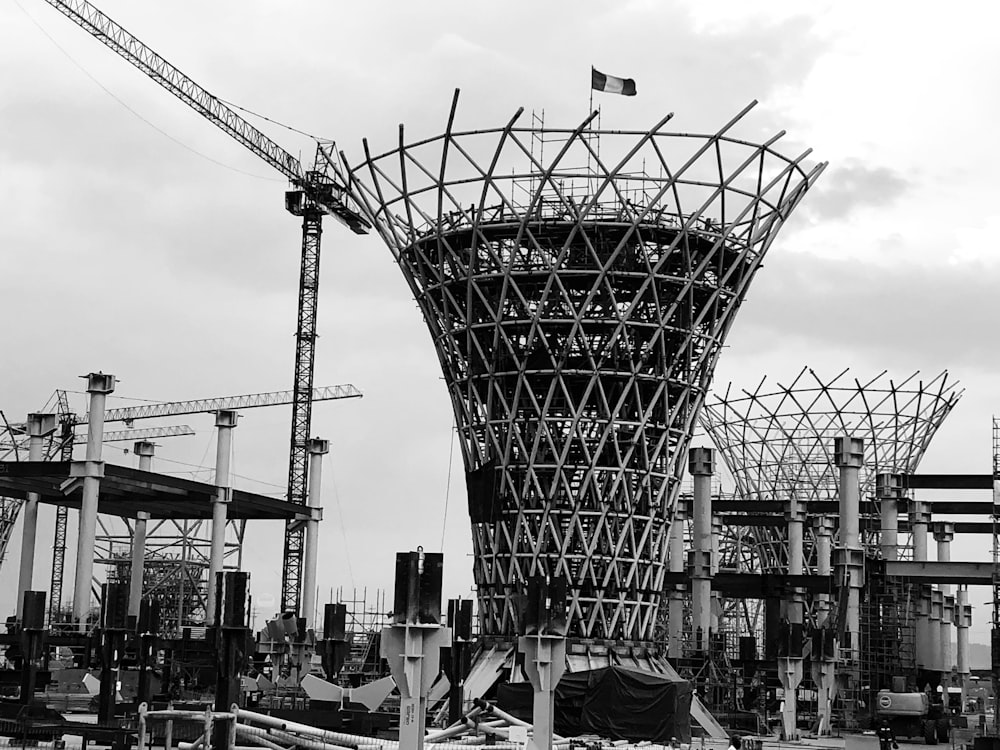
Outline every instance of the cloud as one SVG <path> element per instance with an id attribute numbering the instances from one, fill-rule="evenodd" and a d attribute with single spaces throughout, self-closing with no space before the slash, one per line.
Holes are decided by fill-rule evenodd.
<path id="1" fill-rule="evenodd" d="M 851 160 L 843 164 L 830 166 L 804 206 L 806 214 L 819 219 L 843 219 L 860 207 L 876 208 L 890 205 L 905 193 L 913 185 L 899 173 L 887 167 L 881 166 L 870 167 L 856 160 Z"/>
<path id="2" fill-rule="evenodd" d="M 924 369 L 957 367 L 983 369 L 1000 367 L 1000 351 L 984 344 L 982 323 L 995 317 L 995 290 L 1000 284 L 1000 267 L 975 263 L 929 266 L 900 264 L 890 268 L 778 250 L 769 256 L 769 261 L 755 280 L 730 338 L 734 352 L 766 358 L 792 354 L 806 342 L 810 351 L 822 351 L 847 366 L 862 362 L 881 363 L 881 367 L 897 363 Z"/>

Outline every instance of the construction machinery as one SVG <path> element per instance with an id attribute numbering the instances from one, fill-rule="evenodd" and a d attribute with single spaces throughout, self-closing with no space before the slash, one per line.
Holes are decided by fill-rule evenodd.
<path id="1" fill-rule="evenodd" d="M 319 277 L 322 220 L 325 215 L 332 215 L 357 234 L 367 234 L 371 224 L 353 208 L 353 200 L 338 178 L 334 160 L 336 152 L 332 143 L 317 140 L 313 168 L 307 171 L 296 158 L 86 0 L 45 0 L 105 45 L 289 179 L 292 187 L 285 194 L 285 209 L 302 219 L 301 256 L 287 494 L 289 502 L 305 504 L 308 478 L 307 444 L 310 434 Z M 285 530 L 281 598 L 281 611 L 298 613 L 300 601 L 305 530 L 289 522 Z"/>

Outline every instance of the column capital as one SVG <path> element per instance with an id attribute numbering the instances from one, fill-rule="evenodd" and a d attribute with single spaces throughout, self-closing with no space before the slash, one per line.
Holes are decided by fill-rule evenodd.
<path id="1" fill-rule="evenodd" d="M 689 473 L 695 476 L 711 476 L 714 472 L 714 452 L 711 448 L 699 447 L 689 448 L 688 457 L 688 463 Z"/>
<path id="2" fill-rule="evenodd" d="M 114 392 L 116 385 L 116 380 L 115 375 L 99 372 L 97 373 L 91 373 L 79 377 L 87 380 L 87 393 L 108 394 Z"/>
<path id="3" fill-rule="evenodd" d="M 864 439 L 845 436 L 835 438 L 834 444 L 835 462 L 837 467 L 859 468 L 863 465 L 864 451 Z"/>

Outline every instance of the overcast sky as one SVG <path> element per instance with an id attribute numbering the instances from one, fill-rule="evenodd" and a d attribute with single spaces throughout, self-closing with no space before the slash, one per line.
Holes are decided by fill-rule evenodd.
<path id="1" fill-rule="evenodd" d="M 831 163 L 771 249 L 734 326 L 717 372 L 716 386 L 791 379 L 805 364 L 831 376 L 847 366 L 864 380 L 886 369 L 899 378 L 948 369 L 967 391 L 927 454 L 924 471 L 985 473 L 990 470 L 992 416 L 1000 402 L 1000 352 L 995 345 L 1000 219 L 993 179 L 1000 169 L 994 129 L 1000 117 L 1000 52 L 995 4 L 816 2 L 504 2 L 148 2 L 101 0 L 102 9 L 215 95 L 319 137 L 332 138 L 356 162 L 365 136 L 376 153 L 394 147 L 401 122 L 413 140 L 442 132 L 454 87 L 462 88 L 457 128 L 500 127 L 520 105 L 555 127 L 574 127 L 588 112 L 590 66 L 637 81 L 637 97 L 595 94 L 606 128 L 646 129 L 670 111 L 679 131 L 714 131 L 753 98 L 761 100 L 737 134 L 753 141 L 787 130 L 779 148 L 789 154 L 812 146 L 815 160 Z M 0 295 L 6 311 L 0 372 L 0 406 L 12 421 L 42 407 L 56 388 L 82 390 L 81 374 L 102 369 L 121 379 L 111 405 L 290 389 L 300 235 L 298 220 L 283 211 L 284 179 L 40 0 L 0 0 L 0 252 Z M 461 459 L 452 445 L 452 414 L 429 337 L 402 277 L 378 237 L 357 237 L 330 220 L 324 235 L 316 385 L 354 383 L 365 399 L 319 404 L 314 411 L 314 432 L 333 441 L 325 472 L 320 602 L 336 587 L 390 588 L 395 551 L 444 548 L 446 596 L 470 595 L 471 551 Z M 234 438 L 237 487 L 280 495 L 285 482 L 290 411 L 246 410 Z M 280 587 L 281 525 L 252 527 L 248 567 L 261 616 L 272 614 Z M 155 467 L 166 472 L 191 472 L 214 457 L 212 417 L 180 418 L 200 431 L 196 437 L 163 440 Z M 311 155 L 309 138 L 253 121 L 293 154 Z M 0 572 L 0 587 L 9 591 L 16 578 L 19 526 Z M 47 581 L 52 514 L 43 514 L 38 575 Z M 978 610 L 974 640 L 985 640 L 987 614 Z M 105 458 L 131 465 L 135 458 L 113 447 Z"/>

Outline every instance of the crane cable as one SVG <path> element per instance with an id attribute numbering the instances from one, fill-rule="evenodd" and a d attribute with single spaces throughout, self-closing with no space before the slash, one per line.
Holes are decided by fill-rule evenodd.
<path id="1" fill-rule="evenodd" d="M 23 6 L 19 0 L 13 0 L 15 4 L 25 15 L 59 51 L 94 83 L 120 105 L 151 128 L 181 147 L 209 162 L 242 175 L 262 180 L 278 182 L 285 181 L 282 179 L 248 172 L 215 159 L 201 152 L 168 133 L 159 127 L 130 106 L 109 89 L 61 46 L 45 29 Z"/>

